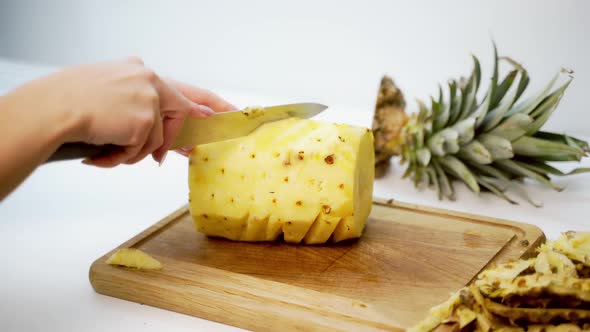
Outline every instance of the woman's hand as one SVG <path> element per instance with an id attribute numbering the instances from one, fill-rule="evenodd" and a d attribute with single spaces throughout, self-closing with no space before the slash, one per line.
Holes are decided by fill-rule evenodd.
<path id="1" fill-rule="evenodd" d="M 137 57 L 126 60 L 96 64 L 75 66 L 34 82 L 22 88 L 17 92 L 37 103 L 36 109 L 43 108 L 44 112 L 68 113 L 57 118 L 74 118 L 74 123 L 64 133 L 63 142 L 83 142 L 97 145 L 110 144 L 121 146 L 121 149 L 85 162 L 99 167 L 112 167 L 123 163 L 132 164 L 141 160 L 151 153 L 157 162 L 162 161 L 182 126 L 183 121 L 187 116 L 198 117 L 206 117 L 217 111 L 228 111 L 236 108 L 213 93 L 178 82 L 165 80 L 149 69 Z"/>
<path id="2" fill-rule="evenodd" d="M 40 164 L 47 160 L 62 144 L 70 142 L 81 142 L 98 145 L 109 144 L 119 145 L 122 149 L 84 162 L 101 167 L 112 167 L 123 163 L 134 164 L 151 153 L 155 160 L 161 163 L 182 126 L 186 116 L 205 117 L 213 113 L 231 110 L 236 108 L 213 93 L 178 82 L 165 80 L 149 69 L 136 57 L 127 60 L 95 64 L 75 66 L 28 83 L 1 97 L 0 100 L 0 201 L 17 186 Z"/>
<path id="3" fill-rule="evenodd" d="M 236 110 L 237 107 L 229 103 L 214 93 L 210 91 L 192 86 L 182 82 L 171 80 L 166 80 L 170 85 L 175 88 L 185 97 L 191 101 L 210 108 L 216 112 L 222 112 Z M 154 152 L 153 156 L 156 161 L 162 162 L 170 146 L 172 145 L 182 126 L 186 113 L 179 113 L 180 117 L 174 117 L 164 118 L 164 144 Z M 187 149 L 177 150 L 177 152 L 186 156 L 193 147 L 187 147 Z M 191 116 L 191 112 L 187 116 Z"/>

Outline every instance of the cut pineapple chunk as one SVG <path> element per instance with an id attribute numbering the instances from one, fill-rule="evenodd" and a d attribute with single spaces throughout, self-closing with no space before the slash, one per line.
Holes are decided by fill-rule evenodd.
<path id="1" fill-rule="evenodd" d="M 136 268 L 139 269 L 154 270 L 158 270 L 162 268 L 162 264 L 157 260 L 140 250 L 139 249 L 125 248 L 126 249 L 121 249 L 116 252 L 107 259 L 106 263 L 112 265 L 117 265 Z"/>
<path id="2" fill-rule="evenodd" d="M 286 242 L 316 244 L 331 240 L 335 242 L 360 237 L 371 209 L 374 174 L 374 156 L 372 132 L 365 128 L 291 118 L 264 125 L 247 137 L 196 146 L 191 154 L 189 164 L 190 210 L 198 231 L 207 235 L 242 241 L 273 241 L 282 234 Z"/>

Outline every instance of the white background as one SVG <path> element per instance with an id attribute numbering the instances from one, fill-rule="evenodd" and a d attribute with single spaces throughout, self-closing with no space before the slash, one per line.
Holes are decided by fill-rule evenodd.
<path id="1" fill-rule="evenodd" d="M 108 0 L 94 1 L 61 0 L 49 1 L 1 1 L 0 5 L 0 55 L 56 64 L 66 64 L 102 60 L 134 55 L 142 56 L 148 64 L 166 73 L 215 89 L 228 88 L 263 95 L 273 95 L 322 101 L 332 106 L 344 104 L 360 112 L 371 112 L 379 80 L 384 73 L 390 73 L 406 93 L 409 102 L 417 98 L 425 99 L 437 91 L 437 83 L 471 72 L 471 53 L 480 56 L 485 74 L 490 72 L 492 50 L 491 39 L 496 40 L 500 53 L 518 59 L 528 68 L 532 78 L 531 89 L 539 87 L 561 67 L 574 68 L 576 76 L 559 111 L 552 119 L 548 126 L 577 134 L 590 133 L 590 114 L 586 97 L 590 80 L 590 19 L 590 1 L 517 1 L 505 0 L 483 1 L 271 1 L 191 1 L 187 0 L 153 1 Z"/>
<path id="2" fill-rule="evenodd" d="M 585 98 L 590 90 L 590 47 L 588 42 L 590 1 L 367 1 L 351 3 L 331 1 L 160 1 L 0 1 L 0 57 L 59 66 L 136 55 L 161 72 L 216 90 L 240 106 L 307 100 L 320 101 L 332 106 L 321 119 L 369 126 L 379 80 L 384 73 L 390 73 L 405 92 L 411 110 L 414 98 L 425 98 L 436 91 L 437 83 L 470 72 L 470 53 L 478 54 L 484 67 L 484 78 L 489 72 L 492 36 L 502 53 L 525 63 L 533 80 L 530 88 L 535 91 L 562 66 L 573 68 L 577 76 L 547 128 L 590 138 L 590 112 Z M 171 154 L 161 169 L 149 159 L 135 166 L 107 170 L 85 167 L 74 161 L 43 166 L 0 206 L 0 331 L 157 331 L 234 330 L 215 323 L 94 294 L 86 276 L 92 261 L 187 202 L 186 159 Z M 533 223 L 553 238 L 566 229 L 589 229 L 590 174 L 555 180 L 568 188 L 559 194 L 529 182 L 526 189 L 545 206 L 539 210 L 525 203 L 514 207 L 488 194 L 477 197 L 458 185 L 458 202 L 439 202 L 431 191 L 417 192 L 409 181 L 399 179 L 402 170 L 396 167 L 391 175 L 376 182 L 375 195 L 415 203 Z M 40 68 L 32 72 L 0 61 L 0 79 L 3 69 L 23 70 L 20 81 L 45 73 Z M 10 86 L 0 84 L 0 93 Z"/>

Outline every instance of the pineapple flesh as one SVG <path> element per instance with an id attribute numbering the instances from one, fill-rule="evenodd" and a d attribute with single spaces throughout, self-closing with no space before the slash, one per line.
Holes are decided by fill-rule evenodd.
<path id="1" fill-rule="evenodd" d="M 110 265 L 114 265 L 130 267 L 139 269 L 150 270 L 159 270 L 162 268 L 162 264 L 157 260 L 149 255 L 138 249 L 130 248 L 123 248 L 125 249 L 120 249 L 113 254 L 107 259 L 106 263 Z"/>
<path id="2" fill-rule="evenodd" d="M 189 164 L 190 211 L 197 229 L 206 235 L 241 241 L 274 241 L 282 234 L 285 241 L 293 243 L 320 244 L 330 240 L 334 242 L 360 237 L 371 209 L 374 174 L 374 153 L 372 132 L 366 128 L 292 118 L 265 124 L 246 137 L 196 146 L 190 155 Z"/>

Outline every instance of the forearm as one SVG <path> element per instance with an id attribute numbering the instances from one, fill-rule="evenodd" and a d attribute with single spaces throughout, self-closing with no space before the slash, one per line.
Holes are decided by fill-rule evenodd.
<path id="1" fill-rule="evenodd" d="M 33 172 L 35 168 L 44 162 L 67 138 L 69 133 L 75 122 L 72 115 L 67 112 L 57 112 L 48 107 L 50 101 L 44 100 L 43 96 L 30 93 L 31 87 L 27 87 L 26 91 L 17 90 L 5 96 L 0 96 L 0 201 L 2 200 Z"/>

